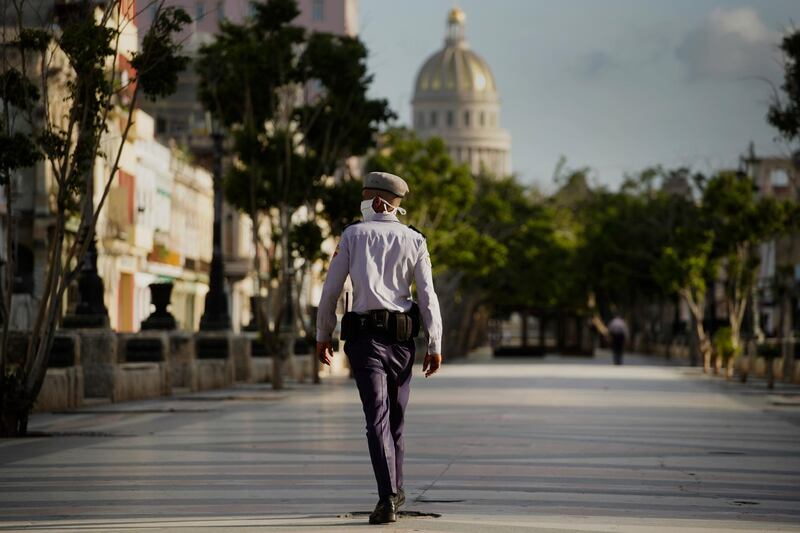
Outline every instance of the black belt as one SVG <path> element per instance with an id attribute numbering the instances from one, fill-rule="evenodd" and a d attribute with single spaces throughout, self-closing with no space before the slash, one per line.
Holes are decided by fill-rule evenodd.
<path id="1" fill-rule="evenodd" d="M 345 340 L 352 340 L 362 334 L 367 333 L 386 336 L 397 341 L 404 341 L 414 338 L 418 335 L 420 327 L 419 312 L 415 302 L 409 313 L 385 310 L 373 310 L 363 314 L 352 312 L 346 313 L 342 319 L 341 338 Z"/>

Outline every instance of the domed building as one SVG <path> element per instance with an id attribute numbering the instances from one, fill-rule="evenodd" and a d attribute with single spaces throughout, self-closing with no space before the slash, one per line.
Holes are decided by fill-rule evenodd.
<path id="1" fill-rule="evenodd" d="M 511 173 L 510 158 L 511 139 L 509 133 L 499 125 L 500 103 L 495 79 L 486 61 L 470 49 L 465 37 L 465 14 L 461 9 L 455 8 L 448 13 L 446 37 L 444 47 L 426 60 L 417 75 L 412 106 L 414 131 L 423 139 L 438 136 L 444 140 L 453 159 L 468 164 L 474 174 L 484 170 L 498 177 Z"/>

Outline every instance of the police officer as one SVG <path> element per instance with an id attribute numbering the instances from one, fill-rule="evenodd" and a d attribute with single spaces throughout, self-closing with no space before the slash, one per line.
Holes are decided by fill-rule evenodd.
<path id="1" fill-rule="evenodd" d="M 365 416 L 368 445 L 373 468 L 378 487 L 379 501 L 369 519 L 372 524 L 396 522 L 397 509 L 406 501 L 403 489 L 404 415 L 409 395 L 409 384 L 415 356 L 414 336 L 422 318 L 429 339 L 422 369 L 427 378 L 435 373 L 442 364 L 441 347 L 442 326 L 438 300 L 433 287 L 430 257 L 424 235 L 414 228 L 400 223 L 397 216 L 406 212 L 399 204 L 408 191 L 408 184 L 397 175 L 373 171 L 364 178 L 361 207 L 364 221 L 349 225 L 342 234 L 325 281 L 318 309 L 316 355 L 322 363 L 329 365 L 332 359 L 331 336 L 336 324 L 336 305 L 346 278 L 350 275 L 354 293 L 352 311 L 344 316 L 341 336 L 346 339 L 345 349 L 359 392 Z M 411 280 L 416 282 L 419 306 L 411 300 Z"/>

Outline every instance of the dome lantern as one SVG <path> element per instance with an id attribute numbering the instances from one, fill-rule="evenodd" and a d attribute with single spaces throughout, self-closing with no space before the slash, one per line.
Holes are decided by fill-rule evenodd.
<path id="1" fill-rule="evenodd" d="M 455 46 L 465 45 L 465 30 L 466 14 L 460 9 L 455 7 L 449 11 L 447 22 L 446 46 Z"/>

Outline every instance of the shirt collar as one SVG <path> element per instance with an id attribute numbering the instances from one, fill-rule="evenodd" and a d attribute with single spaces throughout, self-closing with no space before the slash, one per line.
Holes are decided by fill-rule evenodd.
<path id="1" fill-rule="evenodd" d="M 366 221 L 399 222 L 397 215 L 393 213 L 374 213 L 364 217 L 365 222 Z"/>

